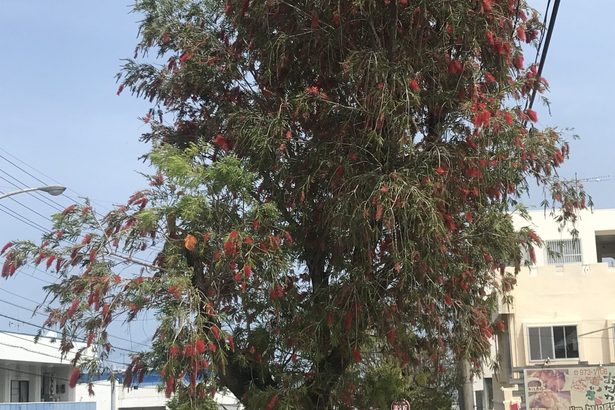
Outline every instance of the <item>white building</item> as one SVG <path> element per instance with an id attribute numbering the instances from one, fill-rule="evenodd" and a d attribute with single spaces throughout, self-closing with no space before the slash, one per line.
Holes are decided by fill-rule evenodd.
<path id="1" fill-rule="evenodd" d="M 135 384 L 130 388 L 123 387 L 119 379 L 113 387 L 107 377 L 94 382 L 94 396 L 89 396 L 87 383 L 78 384 L 76 387 L 76 401 L 81 402 L 96 401 L 96 410 L 105 410 L 114 408 L 117 410 L 165 410 L 167 401 L 164 392 L 160 387 L 162 383 L 159 376 L 155 375 L 147 375 L 142 383 Z M 242 408 L 234 396 L 222 393 L 216 393 L 215 400 L 221 409 L 228 410 L 237 410 Z"/>
<path id="2" fill-rule="evenodd" d="M 507 332 L 497 338 L 496 349 L 501 359 L 499 371 L 489 380 L 493 387 L 493 408 L 485 402 L 483 408 L 500 410 L 541 408 L 548 409 L 606 408 L 615 408 L 615 388 L 604 384 L 609 373 L 615 374 L 615 348 L 614 342 L 615 314 L 615 209 L 582 212 L 577 226 L 578 236 L 573 238 L 568 227 L 561 231 L 553 218 L 542 211 L 531 212 L 531 222 L 515 217 L 516 227 L 530 226 L 544 242 L 542 248 L 536 249 L 536 262 L 532 266 L 523 268 L 517 277 L 517 284 L 512 293 L 513 299 L 511 304 L 501 303 L 497 312 L 507 325 Z M 613 403 L 613 407 L 598 407 Z"/>
<path id="3" fill-rule="evenodd" d="M 65 359 L 60 358 L 59 340 L 52 337 L 41 337 L 36 344 L 33 336 L 19 333 L 0 332 L 0 403 L 17 402 L 71 402 L 75 400 L 75 390 L 70 388 L 68 384 L 71 371 L 73 367 L 70 363 L 76 350 L 75 348 Z"/>

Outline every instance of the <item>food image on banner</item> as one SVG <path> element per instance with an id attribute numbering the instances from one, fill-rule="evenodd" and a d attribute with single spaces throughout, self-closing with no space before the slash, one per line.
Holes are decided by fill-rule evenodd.
<path id="1" fill-rule="evenodd" d="M 615 410 L 615 367 L 607 367 L 583 367 L 528 369 L 524 370 L 525 376 L 526 410 Z"/>

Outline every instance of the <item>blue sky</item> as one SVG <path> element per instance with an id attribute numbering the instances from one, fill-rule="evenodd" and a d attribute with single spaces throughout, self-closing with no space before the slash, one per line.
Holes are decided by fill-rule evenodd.
<path id="1" fill-rule="evenodd" d="M 70 188 L 69 197 L 88 196 L 104 210 L 116 203 L 124 202 L 130 194 L 144 185 L 142 178 L 136 171 L 145 169 L 137 158 L 148 149 L 138 141 L 138 136 L 148 128 L 136 118 L 143 116 L 150 105 L 125 93 L 117 97 L 115 77 L 123 58 L 131 56 L 136 42 L 138 15 L 129 13 L 131 1 L 57 0 L 2 0 L 0 4 L 0 46 L 4 56 L 0 69 L 0 172 L 0 192 L 15 189 L 6 179 L 19 186 L 38 186 L 40 182 L 7 162 L 3 156 L 46 183 L 58 182 Z M 614 178 L 615 139 L 611 137 L 615 83 L 611 78 L 615 57 L 612 52 L 615 28 L 611 20 L 615 12 L 615 3 L 611 0 L 594 0 L 587 2 L 562 2 L 543 75 L 549 80 L 552 117 L 539 103 L 540 124 L 572 128 L 582 139 L 571 142 L 572 158 L 561 171 L 564 176 L 582 178 L 609 175 Z M 0 281 L 0 313 L 26 321 L 42 322 L 39 317 L 34 318 L 25 310 L 8 304 L 30 307 L 44 295 L 39 287 L 52 277 L 37 271 L 28 271 L 9 281 Z M 35 196 L 23 195 L 15 198 L 41 215 L 36 214 L 12 201 L 4 200 L 0 204 L 45 227 L 50 226 L 47 218 L 57 205 L 50 206 Z M 38 238 L 38 231 L 6 214 L 0 206 L 0 245 L 13 238 Z M 614 180 L 586 183 L 599 208 L 615 207 Z M 148 329 L 148 322 L 137 322 L 123 337 L 142 342 Z M 32 332 L 29 326 L 0 317 L 0 328 Z M 546 2 L 542 0 L 531 3 L 542 12 Z M 71 200 L 63 197 L 56 200 L 62 206 L 69 204 Z M 540 198 L 536 196 L 527 201 L 530 205 L 540 203 Z M 120 345 L 128 348 L 130 343 L 123 341 Z M 526 63 L 534 57 L 527 54 Z"/>

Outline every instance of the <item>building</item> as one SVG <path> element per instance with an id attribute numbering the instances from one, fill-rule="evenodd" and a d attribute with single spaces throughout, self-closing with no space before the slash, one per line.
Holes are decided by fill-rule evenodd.
<path id="1" fill-rule="evenodd" d="M 116 375 L 117 381 L 113 387 L 109 379 L 109 375 L 101 375 L 97 380 L 93 381 L 94 396 L 89 395 L 87 383 L 79 383 L 76 387 L 76 401 L 81 402 L 96 401 L 96 410 L 105 410 L 113 408 L 117 410 L 166 410 L 167 399 L 161 387 L 163 384 L 162 380 L 158 374 L 147 374 L 141 383 L 134 381 L 131 387 L 127 388 L 123 386 L 123 375 L 120 373 Z M 227 410 L 237 410 L 242 408 L 234 396 L 221 392 L 217 392 L 214 400 L 217 402 L 220 409 Z"/>
<path id="2" fill-rule="evenodd" d="M 56 339 L 52 333 L 47 336 L 42 336 L 36 343 L 34 336 L 20 333 L 0 332 L 0 403 L 8 403 L 75 402 L 75 390 L 70 388 L 68 384 L 71 371 L 73 367 L 70 363 L 76 350 L 84 345 L 79 344 L 65 358 L 61 357 L 59 350 L 59 339 Z M 94 408 L 91 404 L 83 404 L 83 409 Z M 53 409 L 55 407 L 51 405 L 37 408 Z M 0 404 L 0 409 L 7 407 Z"/>
<path id="3" fill-rule="evenodd" d="M 103 375 L 94 381 L 94 396 L 89 395 L 87 382 L 79 382 L 75 388 L 69 388 L 69 380 L 73 367 L 71 362 L 77 349 L 84 348 L 86 344 L 76 342 L 74 347 L 66 357 L 61 357 L 59 347 L 60 340 L 52 331 L 36 341 L 33 335 L 0 331 L 0 410 L 107 410 L 111 409 L 124 410 L 166 410 L 167 399 L 160 389 L 162 382 L 158 374 L 148 374 L 141 384 L 134 382 L 132 388 L 123 388 L 122 383 L 122 374 L 117 375 L 119 381 L 113 387 L 107 375 Z M 220 392 L 214 397 L 221 409 L 238 409 L 242 408 L 234 396 Z"/>
<path id="4" fill-rule="evenodd" d="M 582 211 L 577 225 L 578 235 L 574 238 L 569 227 L 561 230 L 551 216 L 541 211 L 530 212 L 531 222 L 515 217 L 516 227 L 530 226 L 544 242 L 542 247 L 535 250 L 535 263 L 519 272 L 510 304 L 501 301 L 497 313 L 507 326 L 506 332 L 498 336 L 494 348 L 499 359 L 499 368 L 491 377 L 484 378 L 483 390 L 492 387 L 493 404 L 484 403 L 482 408 L 499 410 L 520 409 L 615 409 L 615 209 Z"/>

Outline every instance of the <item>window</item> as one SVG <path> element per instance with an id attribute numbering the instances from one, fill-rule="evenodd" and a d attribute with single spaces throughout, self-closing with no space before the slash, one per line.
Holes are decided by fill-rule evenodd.
<path id="1" fill-rule="evenodd" d="M 29 402 L 29 381 L 25 380 L 11 380 L 11 385 L 10 402 Z"/>
<path id="2" fill-rule="evenodd" d="M 570 326 L 552 326 L 532 327 L 528 328 L 529 342 L 530 360 L 562 359 L 579 358 L 576 326 L 572 325 Z"/>
<path id="3" fill-rule="evenodd" d="M 546 252 L 547 256 L 547 264 L 557 264 L 578 263 L 582 263 L 581 244 L 579 239 L 565 239 L 563 240 L 549 240 L 545 241 Z"/>

